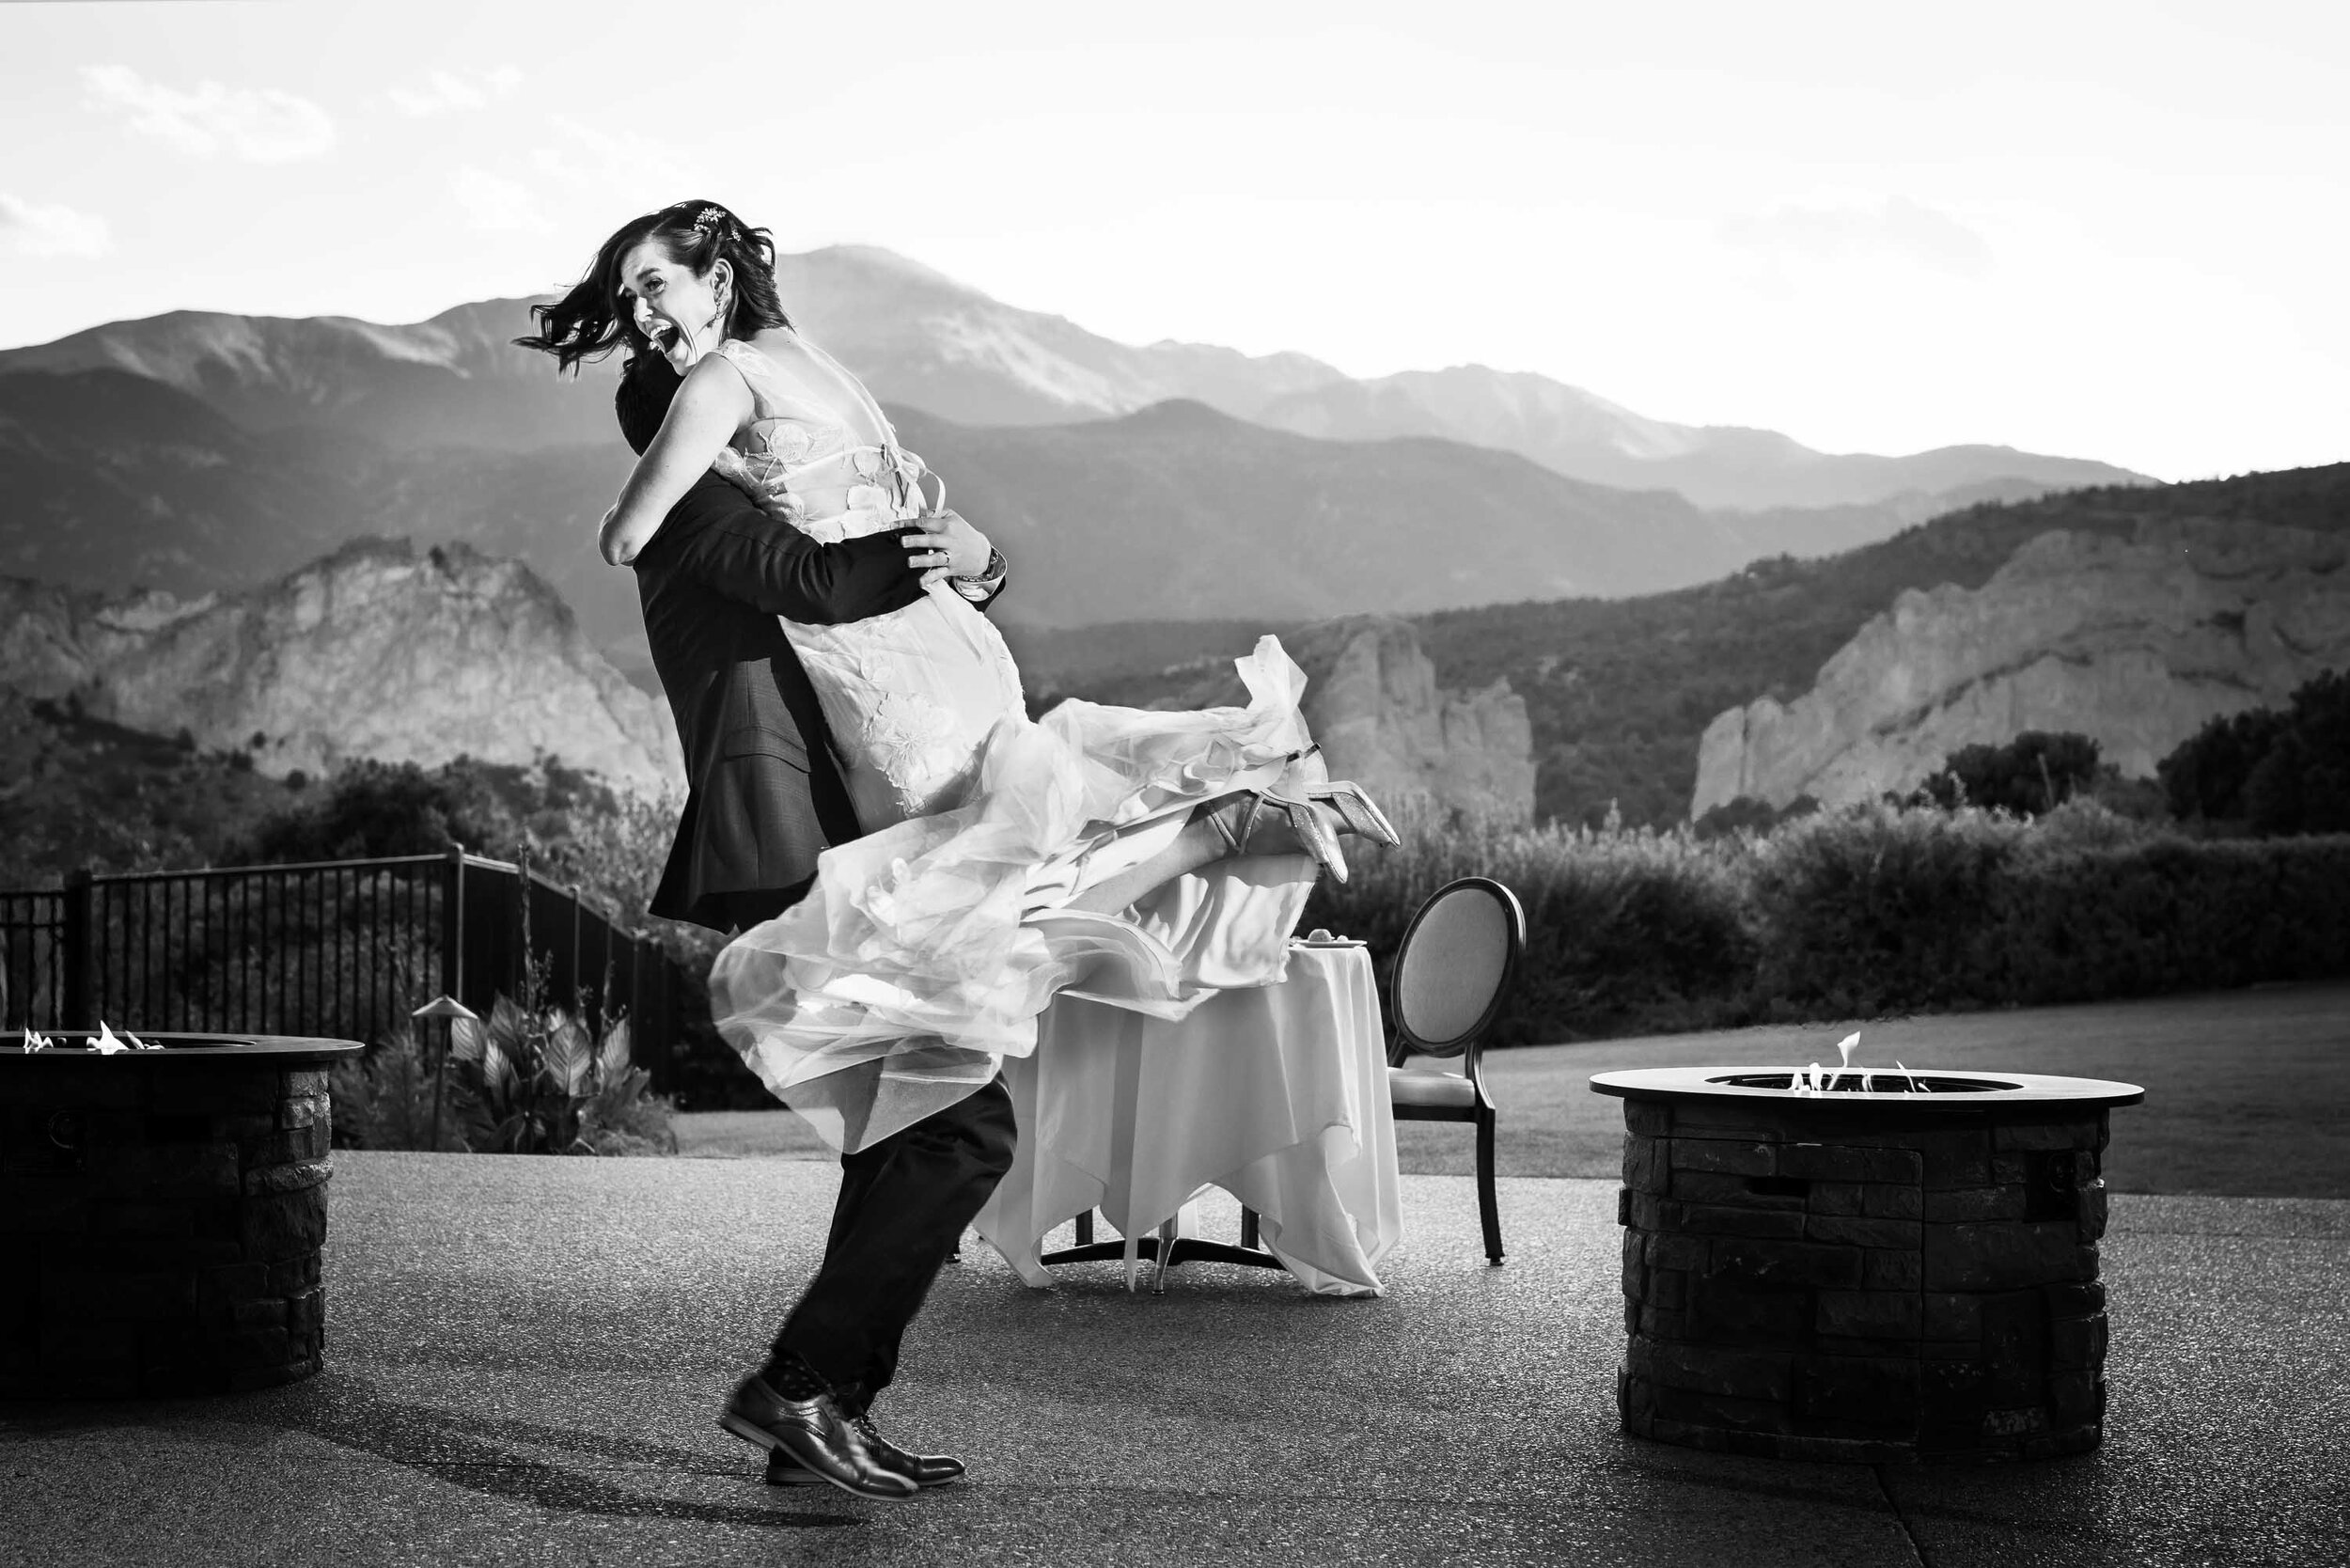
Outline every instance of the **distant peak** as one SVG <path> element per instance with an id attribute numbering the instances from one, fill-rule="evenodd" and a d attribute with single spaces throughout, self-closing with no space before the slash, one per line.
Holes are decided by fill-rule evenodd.
<path id="1" fill-rule="evenodd" d="M 1224 430 L 1246 423 L 1199 400 L 1187 398 L 1175 398 L 1149 404 L 1107 423 L 1114 423 L 1129 430 Z"/>
<path id="2" fill-rule="evenodd" d="M 778 261 L 839 262 L 893 274 L 969 293 L 979 292 L 968 285 L 921 262 L 882 246 L 860 243 L 841 243 L 778 258 Z"/>

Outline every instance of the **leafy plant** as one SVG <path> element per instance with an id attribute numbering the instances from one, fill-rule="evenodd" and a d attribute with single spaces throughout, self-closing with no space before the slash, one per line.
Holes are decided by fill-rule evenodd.
<path id="1" fill-rule="evenodd" d="M 631 1064 L 629 1027 L 624 1017 L 612 1021 L 599 1043 L 577 1016 L 557 1007 L 525 1009 L 500 994 L 487 1021 L 457 1020 L 451 1030 L 450 1071 L 462 1090 L 463 1131 L 467 1147 L 482 1152 L 619 1154 L 675 1152 L 667 1104 L 646 1092 L 650 1074 Z"/>
<path id="2" fill-rule="evenodd" d="M 415 1150 L 464 1151 L 455 1084 L 444 1084 L 435 1139 L 433 1063 L 410 1027 L 402 1027 L 358 1059 L 336 1062 L 330 1079 L 333 1139 L 336 1146 L 371 1150 Z"/>

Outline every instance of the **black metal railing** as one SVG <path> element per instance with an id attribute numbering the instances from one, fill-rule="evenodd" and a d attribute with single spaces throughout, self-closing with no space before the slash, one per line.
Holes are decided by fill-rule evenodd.
<path id="1" fill-rule="evenodd" d="M 0 1027 L 44 1027 L 61 1021 L 65 970 L 63 893 L 55 890 L 0 891 Z"/>
<path id="2" fill-rule="evenodd" d="M 0 891 L 0 1027 L 92 1028 L 102 1021 L 134 1029 L 269 1033 L 376 1040 L 394 1032 L 422 1000 L 447 994 L 486 1016 L 497 994 L 520 999 L 535 961 L 545 1002 L 579 1011 L 597 1032 L 623 1011 L 631 1021 L 633 1055 L 666 1090 L 680 994 L 671 959 L 644 932 L 626 930 L 590 897 L 516 866 L 455 850 L 442 855 L 113 875 L 70 874 L 61 889 Z"/>

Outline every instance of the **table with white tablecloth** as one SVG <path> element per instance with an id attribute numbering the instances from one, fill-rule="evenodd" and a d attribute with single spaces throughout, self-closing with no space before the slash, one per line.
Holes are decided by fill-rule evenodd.
<path id="1" fill-rule="evenodd" d="M 1028 1284 L 1051 1284 L 1041 1244 L 1053 1229 L 1097 1207 L 1123 1237 L 1136 1238 L 1170 1220 L 1205 1186 L 1223 1187 L 1258 1214 L 1264 1246 L 1300 1281 L 1322 1294 L 1378 1294 L 1376 1266 L 1401 1234 L 1397 1158 L 1380 1007 L 1371 964 L 1364 948 L 1292 943 L 1284 977 L 1272 985 L 1216 993 L 1177 1022 L 1064 996 L 1042 1017 L 1036 1053 L 1003 1064 L 1020 1126 L 1017 1159 L 975 1224 Z"/>

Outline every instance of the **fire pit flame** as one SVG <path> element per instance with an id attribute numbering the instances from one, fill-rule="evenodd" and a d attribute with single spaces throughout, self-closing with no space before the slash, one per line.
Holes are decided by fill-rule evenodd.
<path id="1" fill-rule="evenodd" d="M 133 1051 L 161 1051 L 162 1045 L 145 1041 L 130 1030 L 116 1031 L 102 1018 L 99 1033 L 87 1041 L 86 1048 L 93 1054 L 107 1056 Z M 23 1051 L 29 1053 L 60 1048 L 55 1040 L 27 1027 L 23 1033 Z"/>
<path id="2" fill-rule="evenodd" d="M 128 1050 L 155 1050 L 163 1047 L 150 1044 L 127 1029 L 118 1036 L 102 1017 L 100 1033 L 89 1042 L 89 1049 L 100 1055 L 113 1055 Z"/>
<path id="3" fill-rule="evenodd" d="M 1805 1096 L 1832 1092 L 1857 1092 L 1864 1095 L 1909 1095 L 1934 1092 L 1930 1082 L 1913 1074 L 1897 1059 L 1900 1088 L 1879 1090 L 1873 1086 L 1876 1074 L 1865 1068 L 1855 1070 L 1852 1058 L 1861 1034 L 1856 1030 L 1839 1041 L 1840 1069 L 1833 1074 L 1827 1074 L 1816 1060 L 1806 1068 L 1791 1070 L 1786 1087 L 1791 1093 Z M 1857 1078 L 1858 1088 L 1856 1091 L 1848 1087 L 1848 1080 Z M 1740 1080 L 1742 1087 L 1767 1087 Z"/>

